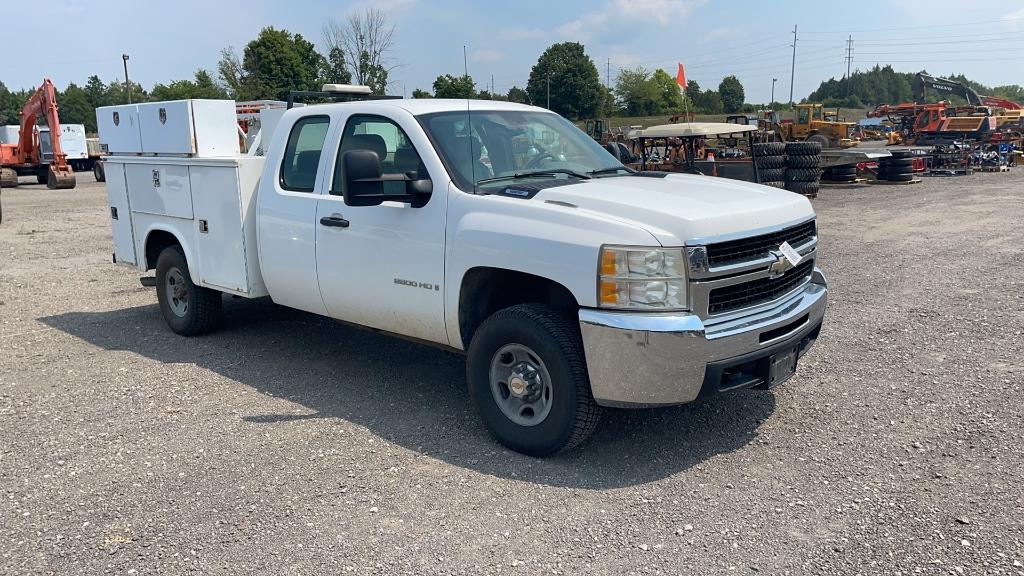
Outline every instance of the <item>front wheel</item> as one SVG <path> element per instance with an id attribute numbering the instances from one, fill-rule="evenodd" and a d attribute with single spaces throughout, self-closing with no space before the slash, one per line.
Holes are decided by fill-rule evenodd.
<path id="1" fill-rule="evenodd" d="M 547 456 L 579 444 L 593 432 L 600 418 L 600 408 L 592 398 L 579 329 L 571 320 L 548 306 L 533 304 L 523 304 L 500 310 L 487 319 L 475 333 L 468 352 L 467 375 L 471 394 L 486 425 L 500 442 L 511 449 L 532 456 Z"/>
<path id="2" fill-rule="evenodd" d="M 197 335 L 211 331 L 216 328 L 220 318 L 222 305 L 222 297 L 220 292 L 195 285 L 190 276 L 186 259 L 180 246 L 171 246 L 164 249 L 158 257 L 156 267 L 156 284 L 158 301 L 165 320 L 172 330 L 180 335 L 187 336 Z"/>

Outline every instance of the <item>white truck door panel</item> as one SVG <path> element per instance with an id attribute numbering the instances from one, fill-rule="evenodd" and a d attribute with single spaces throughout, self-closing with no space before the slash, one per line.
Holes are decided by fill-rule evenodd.
<path id="1" fill-rule="evenodd" d="M 404 131 L 402 144 L 411 144 L 420 155 L 426 169 L 433 177 L 433 195 L 425 207 L 413 208 L 406 204 L 386 202 L 378 206 L 364 207 L 346 207 L 342 196 L 326 193 L 332 184 L 338 152 L 338 138 L 333 140 L 328 177 L 321 184 L 316 216 L 317 267 L 320 290 L 329 314 L 337 319 L 436 343 L 449 344 L 444 319 L 444 251 L 447 177 L 431 146 L 410 115 L 393 119 Z M 359 134 L 379 136 L 386 141 L 385 173 L 395 164 L 397 131 L 378 126 L 359 127 Z M 346 228 L 320 225 L 320 218 L 342 215 L 351 224 Z M 341 147 L 347 147 L 344 138 L 352 133 L 347 121 L 338 127 L 343 129 Z M 367 116 L 355 115 L 346 121 Z"/>
<path id="2" fill-rule="evenodd" d="M 283 159 L 277 154 L 268 157 L 260 183 L 258 221 L 259 260 L 264 282 L 275 303 L 322 315 L 327 315 L 317 282 L 315 225 L 317 206 L 316 183 L 323 179 L 325 161 L 321 154 L 315 159 L 307 155 L 305 159 L 317 166 L 315 178 L 308 182 L 308 191 L 282 188 Z M 328 118 L 325 114 L 282 118 L 268 148 L 275 150 L 286 150 L 293 133 L 300 134 L 305 122 Z M 312 144 L 309 138 L 302 138 L 304 151 L 311 152 L 318 146 L 322 147 L 329 127 L 324 127 L 324 137 L 319 144 Z"/>
<path id="3" fill-rule="evenodd" d="M 105 166 L 107 177 L 106 185 L 112 230 L 114 254 L 117 262 L 135 264 L 137 263 L 135 252 L 135 242 L 133 230 L 131 209 L 125 179 L 125 165 L 120 163 L 108 162 Z"/>
<path id="4" fill-rule="evenodd" d="M 183 164 L 150 164 L 125 164 L 125 170 L 128 188 L 131 192 L 131 207 L 133 211 L 189 219 L 193 217 L 192 200 L 188 166 Z"/>

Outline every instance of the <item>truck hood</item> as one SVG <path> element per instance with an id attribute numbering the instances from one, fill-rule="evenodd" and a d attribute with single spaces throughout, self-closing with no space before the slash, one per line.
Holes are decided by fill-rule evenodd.
<path id="1" fill-rule="evenodd" d="M 814 211 L 808 199 L 798 194 L 754 183 L 709 176 L 670 174 L 664 177 L 623 176 L 591 179 L 572 185 L 544 189 L 533 199 L 571 204 L 581 209 L 603 214 L 608 217 L 631 223 L 648 231 L 664 246 L 680 246 L 691 240 L 787 224 L 814 216 Z"/>

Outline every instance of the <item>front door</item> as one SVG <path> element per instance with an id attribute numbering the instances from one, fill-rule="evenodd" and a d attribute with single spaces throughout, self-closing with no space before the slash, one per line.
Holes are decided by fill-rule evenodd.
<path id="1" fill-rule="evenodd" d="M 316 258 L 320 290 L 329 315 L 337 319 L 433 342 L 448 344 L 444 318 L 444 253 L 447 180 L 435 158 L 424 164 L 420 153 L 433 151 L 412 117 L 391 118 L 379 115 L 354 114 L 340 119 L 344 126 L 331 166 L 334 170 L 325 180 L 318 200 L 316 218 Z M 405 203 L 385 202 L 378 206 L 352 207 L 344 203 L 340 157 L 346 150 L 365 149 L 378 153 L 384 174 L 416 173 L 423 177 L 432 176 L 433 194 L 425 206 L 416 209 Z M 405 182 L 385 182 L 385 187 L 405 187 Z"/>

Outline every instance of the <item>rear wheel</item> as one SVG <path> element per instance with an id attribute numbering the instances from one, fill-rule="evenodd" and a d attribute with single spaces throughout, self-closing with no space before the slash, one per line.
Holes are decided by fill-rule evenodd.
<path id="1" fill-rule="evenodd" d="M 0 187 L 8 188 L 18 187 L 18 175 L 13 169 L 7 168 L 0 168 Z"/>
<path id="2" fill-rule="evenodd" d="M 807 138 L 807 142 L 811 142 L 819 144 L 822 149 L 825 149 L 833 147 L 828 137 L 821 134 L 814 134 Z"/>
<path id="3" fill-rule="evenodd" d="M 219 322 L 222 304 L 222 297 L 220 292 L 196 286 L 189 275 L 188 266 L 182 249 L 178 246 L 170 246 L 162 251 L 157 259 L 156 272 L 157 298 L 164 318 L 173 331 L 184 336 L 193 336 L 213 330 Z"/>
<path id="4" fill-rule="evenodd" d="M 93 171 L 94 177 L 97 182 L 105 182 L 105 172 L 103 162 L 99 160 L 96 160 L 93 166 Z"/>
<path id="5" fill-rule="evenodd" d="M 487 427 L 498 440 L 510 449 L 533 456 L 546 456 L 579 444 L 593 432 L 600 417 L 600 409 L 593 400 L 586 370 L 583 347 L 578 328 L 568 317 L 545 305 L 524 304 L 500 310 L 487 319 L 474 334 L 468 353 L 467 370 L 470 392 Z"/>

